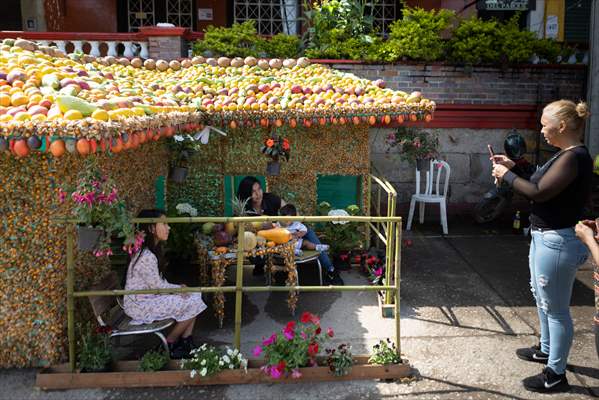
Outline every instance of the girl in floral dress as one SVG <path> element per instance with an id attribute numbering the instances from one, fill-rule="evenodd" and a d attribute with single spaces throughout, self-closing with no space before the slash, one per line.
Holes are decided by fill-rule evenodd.
<path id="1" fill-rule="evenodd" d="M 167 337 L 172 358 L 184 358 L 193 347 L 192 334 L 196 317 L 207 308 L 200 293 L 182 293 L 180 294 L 151 294 L 129 295 L 124 297 L 124 310 L 127 315 L 132 318 L 131 325 L 138 325 L 171 318 L 176 320 L 176 324 Z M 166 241 L 168 237 L 170 228 L 167 223 L 159 222 L 151 224 L 143 224 L 139 227 L 145 232 L 145 241 L 141 249 L 133 255 L 128 268 L 125 289 L 132 290 L 175 288 L 183 287 L 184 285 L 171 284 L 162 277 L 159 271 L 159 257 L 161 253 L 161 242 Z M 139 213 L 138 218 L 161 218 L 165 216 L 164 212 L 160 210 L 144 210 Z"/>

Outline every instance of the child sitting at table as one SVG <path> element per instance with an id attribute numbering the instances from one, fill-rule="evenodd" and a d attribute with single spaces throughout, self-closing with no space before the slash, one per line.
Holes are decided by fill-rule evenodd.
<path id="1" fill-rule="evenodd" d="M 317 244 L 313 243 L 308 240 L 303 238 L 308 231 L 305 225 L 298 221 L 280 221 L 278 225 L 288 230 L 296 241 L 296 246 L 295 251 L 296 255 L 301 255 L 302 253 L 301 249 L 314 250 L 321 252 L 329 250 L 329 245 L 323 244 Z M 284 216 L 297 216 L 297 208 L 292 204 L 289 203 L 280 208 L 279 215 Z"/>

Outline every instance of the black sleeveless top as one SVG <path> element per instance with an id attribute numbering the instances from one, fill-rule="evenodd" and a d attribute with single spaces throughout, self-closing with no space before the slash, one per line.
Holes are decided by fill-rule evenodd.
<path id="1" fill-rule="evenodd" d="M 517 191 L 532 201 L 532 207 L 530 219 L 533 228 L 548 229 L 560 229 L 572 227 L 583 217 L 583 209 L 590 197 L 593 166 L 593 162 L 588 151 L 585 146 L 578 146 L 555 154 L 551 159 L 530 176 L 530 180 L 518 176 L 510 171 L 505 174 L 503 179 Z"/>

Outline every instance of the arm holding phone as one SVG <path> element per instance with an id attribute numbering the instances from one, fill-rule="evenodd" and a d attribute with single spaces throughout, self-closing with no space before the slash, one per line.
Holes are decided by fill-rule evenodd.
<path id="1" fill-rule="evenodd" d="M 495 155 L 492 147 L 489 143 L 487 146 L 493 166 L 492 177 L 493 175 L 496 179 L 502 179 L 506 172 L 513 168 L 515 166 L 515 162 L 510 159 L 504 155 Z"/>
<path id="2" fill-rule="evenodd" d="M 577 236 L 589 249 L 594 260 L 595 264 L 599 265 L 599 234 L 597 231 L 597 224 L 599 219 L 594 221 L 590 220 L 585 220 L 578 223 L 575 227 L 575 231 Z"/>

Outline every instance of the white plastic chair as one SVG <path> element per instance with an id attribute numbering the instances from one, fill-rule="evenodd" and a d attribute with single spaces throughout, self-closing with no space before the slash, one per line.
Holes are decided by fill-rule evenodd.
<path id="1" fill-rule="evenodd" d="M 448 234 L 446 206 L 446 200 L 450 174 L 450 167 L 447 162 L 440 160 L 431 160 L 428 164 L 428 170 L 426 170 L 426 185 L 422 194 L 421 191 L 421 174 L 418 165 L 416 169 L 416 193 L 412 195 L 410 206 L 409 215 L 406 230 L 411 230 L 412 223 L 416 202 L 419 202 L 419 220 L 422 225 L 424 221 L 425 203 L 438 203 L 440 207 L 440 213 L 442 229 L 444 234 Z M 442 177 L 444 180 L 442 188 L 442 192 L 440 192 L 440 185 Z"/>

